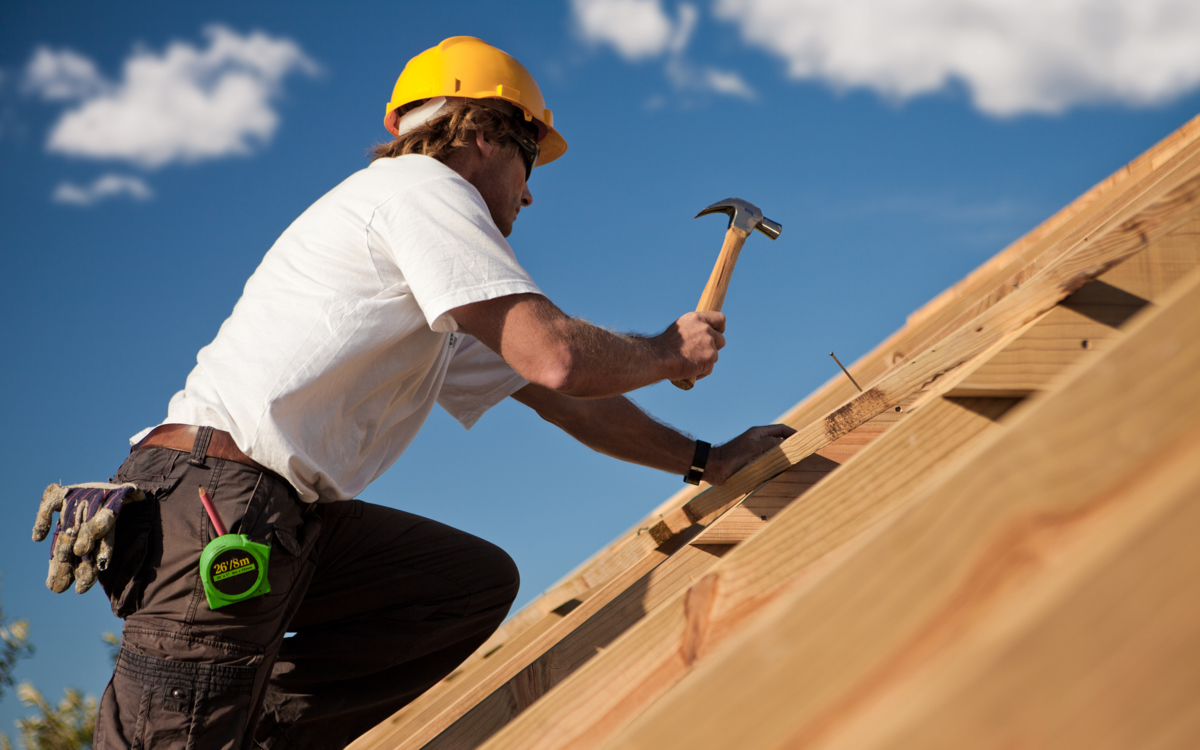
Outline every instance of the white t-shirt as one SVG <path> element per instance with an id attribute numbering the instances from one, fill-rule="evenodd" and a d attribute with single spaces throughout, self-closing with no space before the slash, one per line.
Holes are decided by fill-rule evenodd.
<path id="1" fill-rule="evenodd" d="M 305 502 L 351 499 L 391 466 L 411 443 L 436 401 L 469 430 L 482 413 L 527 383 L 497 355 L 473 337 L 458 332 L 449 310 L 462 305 L 517 293 L 540 293 L 495 225 L 480 193 L 457 173 L 429 156 L 410 155 L 377 160 L 320 198 L 281 235 L 247 283 L 242 296 L 212 343 L 202 349 L 183 389 L 170 400 L 166 422 L 206 426 L 228 431 L 242 452 L 289 480 Z"/>

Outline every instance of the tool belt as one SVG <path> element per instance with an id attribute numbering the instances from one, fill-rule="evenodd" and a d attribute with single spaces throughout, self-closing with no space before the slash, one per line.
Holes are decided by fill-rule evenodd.
<path id="1" fill-rule="evenodd" d="M 179 424 L 166 424 L 157 427 L 131 449 L 131 453 L 138 450 L 149 448 L 166 448 L 193 454 L 193 459 L 200 460 L 204 457 L 209 457 L 233 461 L 250 467 L 267 474 L 287 484 L 279 475 L 250 458 L 239 449 L 228 432 L 209 428 L 203 430 L 195 426 Z M 200 444 L 196 438 L 203 438 L 205 432 L 210 435 L 206 446 Z"/>

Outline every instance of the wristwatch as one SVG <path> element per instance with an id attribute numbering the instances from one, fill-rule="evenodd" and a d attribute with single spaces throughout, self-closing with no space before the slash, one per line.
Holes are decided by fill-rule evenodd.
<path id="1" fill-rule="evenodd" d="M 683 478 L 684 482 L 693 485 L 698 485 L 702 479 L 706 466 L 711 444 L 701 440 L 695 440 L 695 452 L 688 472 Z"/>

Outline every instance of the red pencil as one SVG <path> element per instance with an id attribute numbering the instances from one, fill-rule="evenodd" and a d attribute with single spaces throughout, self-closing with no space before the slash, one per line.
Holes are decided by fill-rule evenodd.
<path id="1" fill-rule="evenodd" d="M 228 533 L 209 497 L 203 486 L 199 486 L 199 496 L 214 526 L 218 536 L 223 536 Z"/>

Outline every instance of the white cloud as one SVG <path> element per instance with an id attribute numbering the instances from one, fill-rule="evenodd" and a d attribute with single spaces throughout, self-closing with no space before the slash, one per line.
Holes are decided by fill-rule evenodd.
<path id="1" fill-rule="evenodd" d="M 122 80 L 114 83 L 103 79 L 89 59 L 69 50 L 39 49 L 26 68 L 24 88 L 49 100 L 79 100 L 79 105 L 63 114 L 52 130 L 47 143 L 48 151 L 83 158 L 124 160 L 147 168 L 248 153 L 271 138 L 280 120 L 273 105 L 281 93 L 281 81 L 293 71 L 315 74 L 319 68 L 294 42 L 257 33 L 242 35 L 219 25 L 206 29 L 207 47 L 199 48 L 185 42 L 173 42 L 160 54 L 139 48 L 125 61 Z"/>
<path id="2" fill-rule="evenodd" d="M 677 90 L 707 91 L 752 100 L 757 96 L 754 91 L 736 72 L 724 71 L 709 67 L 696 67 L 679 55 L 668 60 L 666 66 L 666 74 Z"/>
<path id="3" fill-rule="evenodd" d="M 577 24 L 584 39 L 594 43 L 605 43 L 614 47 L 621 56 L 630 61 L 636 61 L 656 57 L 665 52 L 675 36 L 675 25 L 666 15 L 659 0 L 572 0 L 572 6 Z"/>
<path id="4" fill-rule="evenodd" d="M 1144 105 L 1166 101 L 1200 85 L 1200 4 L 1194 0 L 909 0 L 900 4 L 857 0 L 716 0 L 715 15 L 740 27 L 744 40 L 784 58 L 792 78 L 822 80 L 838 88 L 864 87 L 898 100 L 944 89 L 953 79 L 963 82 L 980 111 L 1005 117 L 1028 112 L 1056 113 L 1078 104 L 1104 102 Z"/>
<path id="5" fill-rule="evenodd" d="M 754 91 L 737 73 L 704 66 L 696 66 L 687 60 L 685 52 L 699 17 L 694 5 L 683 3 L 678 7 L 678 19 L 672 22 L 659 0 L 571 0 L 576 24 L 582 37 L 590 43 L 611 45 L 625 60 L 636 62 L 666 56 L 665 74 L 677 90 L 692 91 L 707 91 L 745 98 L 754 98 Z"/>
<path id="6" fill-rule="evenodd" d="M 108 88 L 108 84 L 99 73 L 92 61 L 70 50 L 55 51 L 45 47 L 39 47 L 27 66 L 22 87 L 26 92 L 36 94 L 48 101 L 61 101 L 81 99 L 96 95 Z"/>
<path id="7" fill-rule="evenodd" d="M 102 200 L 123 195 L 139 200 L 149 200 L 152 196 L 152 192 L 145 182 L 134 176 L 111 174 L 105 174 L 87 186 L 80 186 L 68 181 L 58 185 L 51 198 L 56 202 L 84 206 L 92 205 Z"/>

